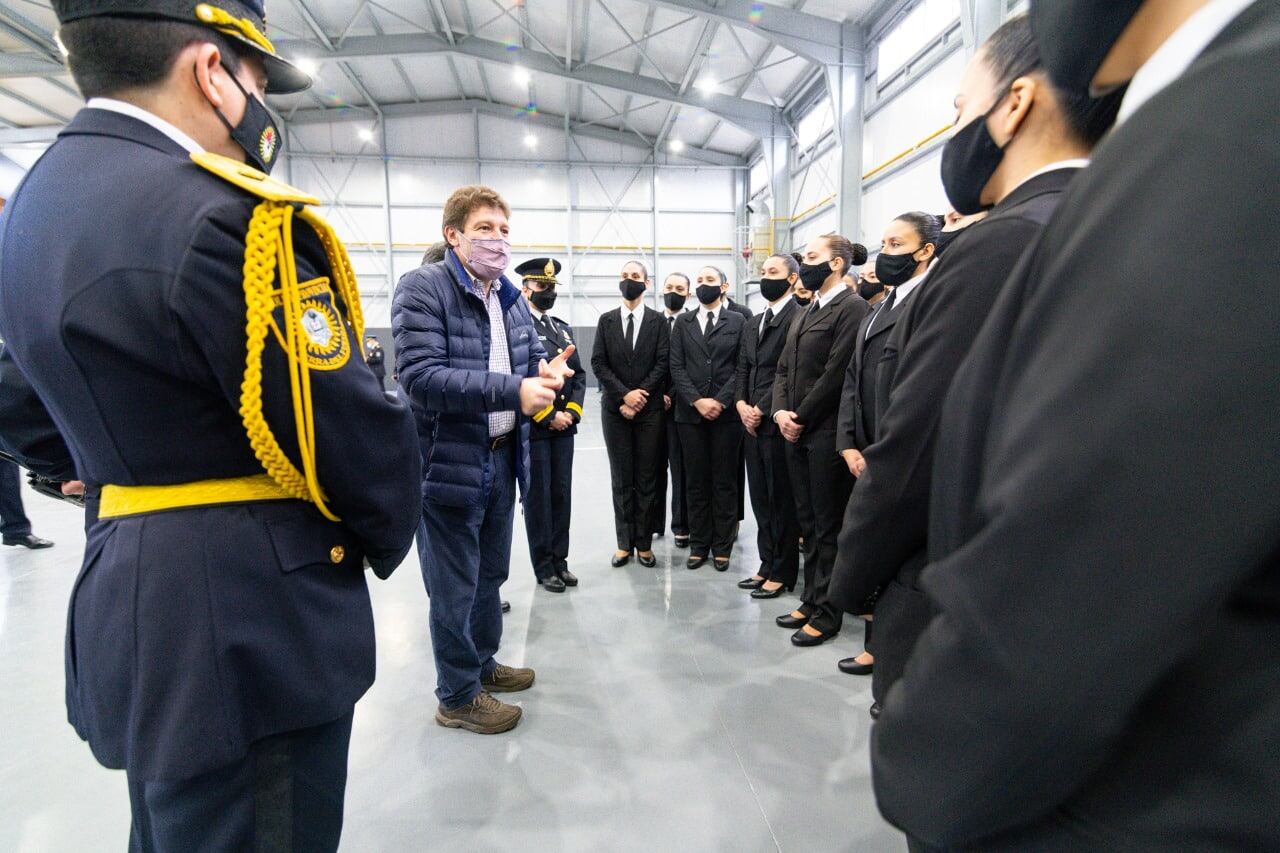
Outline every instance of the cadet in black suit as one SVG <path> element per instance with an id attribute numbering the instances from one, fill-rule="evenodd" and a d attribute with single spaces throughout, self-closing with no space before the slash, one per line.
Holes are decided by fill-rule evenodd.
<path id="1" fill-rule="evenodd" d="M 799 572 L 798 525 L 794 509 L 794 498 L 786 462 L 786 443 L 768 414 L 772 404 L 773 385 L 777 366 L 791 324 L 800 310 L 792 296 L 794 286 L 799 279 L 799 265 L 790 255 L 776 255 L 767 259 L 762 267 L 761 293 L 769 304 L 762 317 L 748 320 L 743 333 L 737 376 L 737 413 L 746 431 L 745 450 L 752 505 L 757 524 L 757 539 L 760 567 L 756 574 L 739 582 L 739 588 L 751 589 L 754 598 L 774 598 L 794 588 Z"/>
<path id="2" fill-rule="evenodd" d="M 728 570 L 737 520 L 737 474 L 743 430 L 733 412 L 738 356 L 744 319 L 724 305 L 717 269 L 708 267 L 699 272 L 694 284 L 699 308 L 678 318 L 672 328 L 670 366 L 674 392 L 673 409 L 685 458 L 685 479 L 689 510 L 691 552 L 686 567 L 697 570 L 711 556 L 717 571 Z"/>
<path id="3" fill-rule="evenodd" d="M 43 405 L 33 416 L 60 434 L 67 459 L 36 460 L 44 470 L 75 471 L 95 494 L 82 569 L 69 604 L 67 648 L 67 717 L 103 765 L 126 770 L 133 813 L 131 849 L 145 851 L 193 848 L 336 850 L 341 828 L 353 707 L 374 679 L 374 628 L 364 566 L 384 577 L 399 565 L 411 544 L 421 505 L 419 460 L 409 408 L 381 388 L 363 361 L 359 295 L 340 241 L 307 207 L 320 202 L 252 168 L 274 163 L 280 138 L 261 100 L 265 92 L 304 89 L 308 78 L 275 56 L 266 39 L 262 3 L 224 1 L 206 15 L 171 2 L 55 3 L 72 74 L 88 102 L 29 173 L 0 220 L 0 324 L 8 355 Z"/>
<path id="4" fill-rule="evenodd" d="M 665 516 L 667 472 L 669 467 L 671 483 L 671 529 L 676 547 L 685 548 L 689 546 L 689 525 L 683 459 L 673 406 L 674 390 L 668 377 L 668 384 L 664 394 L 666 445 L 666 456 L 661 465 L 658 477 L 657 521 L 654 528 L 656 534 L 661 535 L 665 527 Z M 663 307 L 662 315 L 670 333 L 676 319 L 685 313 L 691 290 L 691 281 L 684 273 L 675 272 L 666 277 L 663 287 Z"/>
<path id="5" fill-rule="evenodd" d="M 946 390 L 998 293 L 1020 256 L 1038 237 L 1090 149 L 1114 119 L 1115 98 L 1102 104 L 1101 116 L 1093 117 L 1090 100 L 1054 92 L 1035 58 L 1034 40 L 1025 17 L 1016 18 L 997 31 L 974 60 L 957 99 L 960 127 L 996 104 L 997 113 L 988 119 L 1006 155 L 991 174 L 982 164 L 970 165 L 957 156 L 947 161 L 976 174 L 985 197 L 996 203 L 987 221 L 954 241 L 887 336 L 876 379 L 877 424 L 874 442 L 862 452 L 864 469 L 846 510 L 831 593 L 833 602 L 852 611 L 883 589 L 875 605 L 875 667 L 872 696 L 881 703 L 933 613 L 917 582 L 927 557 L 928 509 L 937 419 Z M 955 182 L 966 172 L 956 166 Z"/>
<path id="6" fill-rule="evenodd" d="M 800 270 L 801 280 L 813 294 L 813 301 L 792 323 L 779 360 L 773 390 L 771 417 L 788 443 L 787 456 L 800 531 L 805 545 L 805 586 L 801 607 L 776 619 L 778 626 L 797 629 L 814 619 L 819 638 L 816 642 L 792 636 L 797 645 L 814 645 L 838 633 L 843 614 L 824 605 L 843 511 L 854 480 L 836 453 L 836 420 L 845 367 L 851 357 L 858 326 L 869 310 L 867 304 L 841 282 L 845 274 L 855 265 L 866 261 L 866 249 L 836 234 L 814 239 L 806 248 Z"/>
<path id="7" fill-rule="evenodd" d="M 1280 290 L 1274 286 L 1280 197 L 1273 191 L 1280 132 L 1280 5 L 1273 2 L 1192 4 L 1033 2 L 1030 10 L 1045 64 L 1058 82 L 1106 89 L 1134 76 L 1115 128 L 1073 183 L 1040 240 L 1007 282 L 950 388 L 939 423 L 923 589 L 937 611 L 872 731 L 872 767 L 879 808 L 909 834 L 940 848 L 998 850 L 1280 850 L 1280 456 L 1276 451 L 1276 413 L 1280 411 Z"/>
<path id="8" fill-rule="evenodd" d="M 603 391 L 602 420 L 611 473 L 617 547 L 612 563 L 616 568 L 628 564 L 634 551 L 641 565 L 653 567 L 657 563 L 651 549 L 657 497 L 657 483 L 664 440 L 664 396 L 668 380 L 670 333 L 660 314 L 642 304 L 644 294 L 651 283 L 645 266 L 636 260 L 624 264 L 620 284 L 623 306 L 604 313 L 598 323 L 590 362 Z"/>
<path id="9" fill-rule="evenodd" d="M 718 274 L 725 307 L 729 310 L 739 314 L 746 320 L 750 320 L 753 316 L 753 312 L 746 306 L 736 302 L 729 296 L 730 284 L 727 276 L 720 268 L 712 266 L 708 268 Z M 746 492 L 746 471 L 745 444 L 740 452 L 741 458 L 738 467 L 738 513 L 737 517 L 739 521 L 745 518 Z M 737 532 L 735 527 L 735 542 Z"/>
<path id="10" fill-rule="evenodd" d="M 877 432 L 876 385 L 878 372 L 889 334 L 914 298 L 929 271 L 938 238 L 938 219 L 930 214 L 915 212 L 903 214 L 888 225 L 876 263 L 876 282 L 894 288 L 864 320 L 858 330 L 853 354 L 844 375 L 836 434 L 836 448 L 849 474 L 855 478 L 862 474 L 864 467 L 861 451 L 871 444 Z M 851 674 L 864 675 L 873 673 L 874 660 L 870 652 L 871 624 L 868 620 L 865 638 L 866 650 L 855 658 L 841 661 L 841 670 Z M 846 609 L 865 614 L 872 609 L 874 595 Z M 796 636 L 811 641 L 820 641 L 814 629 L 801 629 Z M 843 609 L 834 602 L 823 602 L 831 611 L 839 612 Z"/>
<path id="11" fill-rule="evenodd" d="M 530 455 L 529 493 L 524 499 L 524 515 L 532 565 L 538 582 L 547 591 L 560 593 L 579 584 L 578 577 L 569 570 L 567 560 L 570 541 L 571 497 L 575 437 L 583 412 L 587 379 L 575 347 L 567 362 L 574 375 L 557 394 L 554 404 L 532 416 Z M 514 270 L 522 279 L 522 292 L 528 303 L 539 339 L 549 358 L 554 358 L 574 344 L 571 325 L 549 313 L 556 301 L 559 284 L 556 277 L 563 267 L 559 261 L 548 258 L 537 258 L 525 262 Z"/>

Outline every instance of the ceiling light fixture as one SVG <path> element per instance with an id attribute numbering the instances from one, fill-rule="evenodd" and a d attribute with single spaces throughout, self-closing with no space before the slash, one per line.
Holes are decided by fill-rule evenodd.
<path id="1" fill-rule="evenodd" d="M 706 76 L 697 81 L 695 85 L 698 90 L 702 93 L 704 97 L 714 94 L 716 92 L 718 85 L 714 78 Z"/>
<path id="2" fill-rule="evenodd" d="M 295 65 L 304 73 L 310 77 L 315 77 L 318 73 L 319 69 L 319 65 L 316 60 L 309 58 L 300 58 L 295 61 Z"/>
<path id="3" fill-rule="evenodd" d="M 518 66 L 513 71 L 513 78 L 517 84 L 524 86 L 529 84 L 531 80 L 531 76 L 528 70 Z"/>
<path id="4" fill-rule="evenodd" d="M 538 141 L 536 135 L 529 133 L 525 135 L 523 141 L 527 148 L 536 148 Z"/>
<path id="5" fill-rule="evenodd" d="M 362 128 L 358 131 L 358 135 L 361 140 L 365 142 L 372 142 L 374 139 L 374 133 L 372 129 L 366 128 Z"/>
<path id="6" fill-rule="evenodd" d="M 684 150 L 685 146 L 682 140 L 676 139 L 672 139 L 669 143 L 669 149 L 673 152 L 678 153 Z"/>

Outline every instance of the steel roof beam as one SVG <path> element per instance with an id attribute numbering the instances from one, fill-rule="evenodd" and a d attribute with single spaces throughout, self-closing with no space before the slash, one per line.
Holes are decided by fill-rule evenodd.
<path id="1" fill-rule="evenodd" d="M 819 65 L 838 65 L 841 60 L 841 23 L 830 19 L 780 6 L 764 4 L 762 8 L 751 0 L 723 0 L 716 6 L 705 0 L 637 0 L 640 2 L 697 16 L 706 20 L 756 32 L 760 36 Z M 753 13 L 758 13 L 758 22 L 751 19 Z"/>
<path id="2" fill-rule="evenodd" d="M 285 41 L 277 45 L 284 55 L 308 55 L 321 60 L 344 62 L 355 59 L 457 54 L 471 56 L 485 63 L 510 67 L 520 65 L 530 71 L 627 94 L 633 94 L 677 105 L 703 109 L 752 134 L 760 136 L 768 135 L 774 125 L 776 110 L 768 105 L 720 94 L 701 97 L 675 91 L 659 80 L 597 65 L 579 65 L 571 70 L 565 68 L 557 57 L 534 51 L 508 52 L 506 45 L 477 37 L 470 37 L 451 45 L 446 40 L 423 34 L 397 34 L 380 37 L 358 36 L 349 38 L 343 45 L 316 54 L 317 44 L 305 41 Z"/>
<path id="3" fill-rule="evenodd" d="M 380 105 L 386 119 L 463 114 L 474 112 L 516 120 L 563 131 L 564 117 L 547 113 L 526 114 L 514 107 L 492 103 L 478 99 L 467 99 Z M 312 125 L 340 122 L 368 122 L 376 118 L 372 111 L 364 108 L 343 108 L 339 109 L 316 109 L 298 110 L 290 124 L 294 126 Z M 652 150 L 652 146 L 631 132 L 583 124 L 570 123 L 570 133 L 575 136 L 597 139 L 643 150 Z M 716 165 L 741 166 L 746 162 L 737 155 L 689 146 L 681 153 L 681 157 Z M 0 132 L 0 143 L 5 139 L 5 132 Z"/>

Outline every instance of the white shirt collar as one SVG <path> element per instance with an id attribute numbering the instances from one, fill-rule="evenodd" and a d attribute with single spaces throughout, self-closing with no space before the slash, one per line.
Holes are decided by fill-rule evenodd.
<path id="1" fill-rule="evenodd" d="M 1090 158 L 1074 158 L 1051 163 L 1035 171 L 1019 182 L 1015 189 L 1040 176 L 1056 170 L 1067 169 L 1083 169 L 1088 167 L 1090 163 Z"/>
<path id="2" fill-rule="evenodd" d="M 700 304 L 698 309 L 699 315 L 699 321 L 701 325 L 705 323 L 707 314 L 712 314 L 718 324 L 721 315 L 726 308 L 723 298 L 720 304 L 714 309 L 710 309 Z"/>
<path id="3" fill-rule="evenodd" d="M 624 318 L 629 315 L 635 316 L 637 322 L 639 322 L 644 312 L 645 306 L 642 300 L 634 309 L 629 309 L 624 303 L 621 307 L 621 313 Z"/>
<path id="4" fill-rule="evenodd" d="M 1212 0 L 1191 16 L 1163 43 L 1134 76 L 1125 95 L 1115 125 L 1121 125 L 1150 100 L 1183 75 L 1191 65 L 1231 22 L 1253 4 L 1254 0 Z"/>
<path id="5" fill-rule="evenodd" d="M 911 279 L 897 288 L 892 310 L 897 310 L 903 303 L 913 290 L 923 283 L 930 274 L 935 265 L 931 262 L 924 273 Z"/>
<path id="6" fill-rule="evenodd" d="M 544 314 L 536 309 L 530 307 L 531 314 L 536 321 L 542 321 L 544 317 Z"/>
<path id="7" fill-rule="evenodd" d="M 829 304 L 841 290 L 846 286 L 842 284 L 838 284 L 833 287 L 825 294 L 818 292 L 814 292 L 813 302 L 819 307 L 811 310 L 819 310 Z"/>
<path id="8" fill-rule="evenodd" d="M 110 98 L 96 97 L 89 100 L 86 105 L 87 108 L 106 110 L 131 117 L 147 124 L 162 133 L 189 153 L 201 153 L 204 149 L 188 135 L 172 124 L 148 111 L 129 103 Z"/>

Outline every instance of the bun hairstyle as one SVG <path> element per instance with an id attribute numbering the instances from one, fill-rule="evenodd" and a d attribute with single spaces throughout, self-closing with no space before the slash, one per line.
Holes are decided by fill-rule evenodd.
<path id="1" fill-rule="evenodd" d="M 850 274 L 852 268 L 866 263 L 868 256 L 867 248 L 859 243 L 854 243 L 842 235 L 831 233 L 823 236 L 834 258 L 839 257 L 844 261 L 843 270 L 844 274 Z"/>

